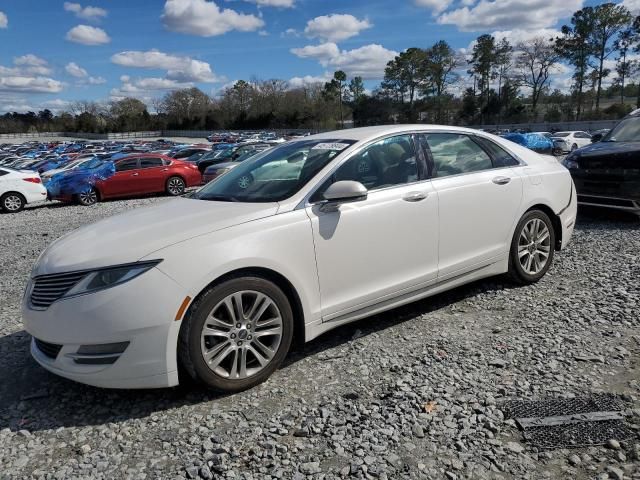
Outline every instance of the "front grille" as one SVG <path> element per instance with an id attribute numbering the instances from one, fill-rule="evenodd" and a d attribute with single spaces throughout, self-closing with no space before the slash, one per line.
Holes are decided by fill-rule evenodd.
<path id="1" fill-rule="evenodd" d="M 39 308 L 46 308 L 64 295 L 84 277 L 88 273 L 84 272 L 77 273 L 55 274 L 36 277 L 33 282 L 33 287 L 31 291 L 30 300 L 32 306 Z"/>
<path id="2" fill-rule="evenodd" d="M 34 338 L 36 346 L 44 355 L 52 359 L 56 359 L 62 347 L 62 345 L 55 344 L 47 342 Z"/>

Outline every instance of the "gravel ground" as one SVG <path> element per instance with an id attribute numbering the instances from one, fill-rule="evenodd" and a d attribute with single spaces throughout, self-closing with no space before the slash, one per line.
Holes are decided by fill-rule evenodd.
<path id="1" fill-rule="evenodd" d="M 559 255 L 549 274 L 535 286 L 515 288 L 497 279 L 484 281 L 332 331 L 289 355 L 285 365 L 265 384 L 239 395 L 219 396 L 189 385 L 160 391 L 111 391 L 88 387 L 53 376 L 36 365 L 28 355 L 29 336 L 21 329 L 19 303 L 29 271 L 41 250 L 53 239 L 85 223 L 132 208 L 164 200 L 156 198 L 103 203 L 91 208 L 58 205 L 30 208 L 17 215 L 0 215 L 0 478 L 133 478 L 253 478 L 302 478 L 554 479 L 559 478 L 640 479 L 640 436 L 603 447 L 538 451 L 526 443 L 512 421 L 504 419 L 499 405 L 507 399 L 578 395 L 591 392 L 613 392 L 626 401 L 629 425 L 640 432 L 640 223 L 635 219 L 582 212 L 572 245 Z"/>

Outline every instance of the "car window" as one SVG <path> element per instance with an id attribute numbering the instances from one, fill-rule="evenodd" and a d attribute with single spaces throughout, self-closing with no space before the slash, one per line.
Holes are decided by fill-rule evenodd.
<path id="1" fill-rule="evenodd" d="M 317 201 L 331 184 L 338 181 L 350 180 L 360 182 L 370 191 L 397 185 L 403 185 L 418 180 L 418 174 L 415 150 L 413 146 L 411 135 L 400 135 L 381 140 L 367 147 L 352 157 L 337 169 L 331 177 L 314 195 L 313 201 Z"/>
<path id="2" fill-rule="evenodd" d="M 0 170 L 0 176 L 3 176 L 9 173 L 8 171 L 1 169 Z"/>
<path id="3" fill-rule="evenodd" d="M 590 138 L 590 136 L 584 132 L 577 132 L 574 136 L 577 138 L 581 138 L 583 139 Z"/>
<path id="4" fill-rule="evenodd" d="M 137 159 L 132 159 L 124 160 L 120 162 L 116 163 L 116 172 L 120 172 L 124 171 L 133 170 L 138 168 L 138 159 L 136 158 Z"/>
<path id="5" fill-rule="evenodd" d="M 145 169 L 143 168 L 148 168 L 159 167 L 163 166 L 163 162 L 162 159 L 158 158 L 149 157 L 147 158 L 141 158 L 140 161 L 140 168 Z"/>
<path id="6" fill-rule="evenodd" d="M 280 201 L 292 196 L 317 175 L 319 171 L 355 142 L 351 140 L 331 139 L 316 139 L 288 142 L 254 156 L 193 194 L 192 198 L 217 201 L 272 202 Z"/>
<path id="7" fill-rule="evenodd" d="M 434 165 L 432 177 L 442 177 L 485 170 L 493 168 L 492 160 L 487 153 L 467 135 L 463 134 L 445 133 L 430 133 L 425 135 L 426 139 L 433 161 Z"/>
<path id="8" fill-rule="evenodd" d="M 513 166 L 519 165 L 519 161 L 500 146 L 491 140 L 481 137 L 474 137 L 475 140 L 491 155 L 494 167 L 497 168 Z"/>

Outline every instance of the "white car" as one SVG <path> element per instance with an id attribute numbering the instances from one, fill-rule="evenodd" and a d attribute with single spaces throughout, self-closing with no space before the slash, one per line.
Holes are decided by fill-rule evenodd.
<path id="1" fill-rule="evenodd" d="M 0 210 L 10 213 L 16 213 L 22 210 L 26 204 L 45 201 L 47 197 L 47 191 L 42 184 L 40 177 L 36 172 L 14 170 L 8 167 L 0 166 Z"/>
<path id="2" fill-rule="evenodd" d="M 84 227 L 52 243 L 35 264 L 22 305 L 25 328 L 33 336 L 31 352 L 36 361 L 52 373 L 100 387 L 143 388 L 175 386 L 179 381 L 178 368 L 214 389 L 237 392 L 262 382 L 281 364 L 294 338 L 306 342 L 333 328 L 479 279 L 506 273 L 520 283 L 537 282 L 550 268 L 555 251 L 565 248 L 572 235 L 576 214 L 576 193 L 568 170 L 554 160 L 492 135 L 465 128 L 414 125 L 359 128 L 326 133 L 283 144 L 246 161 L 187 197 L 127 212 Z M 267 178 L 255 173 L 270 170 Z"/>
<path id="3" fill-rule="evenodd" d="M 554 140 L 559 140 L 565 143 L 564 145 L 555 143 L 556 145 L 562 148 L 566 153 L 591 144 L 591 135 L 583 131 L 564 131 L 555 133 L 550 137 Z"/>

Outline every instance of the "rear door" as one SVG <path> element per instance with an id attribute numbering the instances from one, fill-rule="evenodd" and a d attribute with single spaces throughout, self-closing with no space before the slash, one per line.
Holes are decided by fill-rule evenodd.
<path id="1" fill-rule="evenodd" d="M 439 278 L 444 279 L 462 274 L 493 262 L 508 251 L 515 221 L 522 199 L 522 181 L 518 173 L 513 170 L 520 163 L 494 142 L 464 133 L 429 133 L 421 136 L 421 145 L 426 149 L 429 160 L 433 187 L 437 191 L 439 210 Z"/>
<path id="2" fill-rule="evenodd" d="M 116 173 L 102 183 L 102 194 L 109 197 L 116 196 L 124 196 L 133 194 L 138 192 L 140 188 L 138 178 L 140 174 L 138 158 L 125 158 L 115 162 Z"/>
<path id="3" fill-rule="evenodd" d="M 155 193 L 164 191 L 165 187 L 165 181 L 168 169 L 165 165 L 163 159 L 158 157 L 142 157 L 140 160 L 138 181 L 139 183 L 141 193 Z"/>

